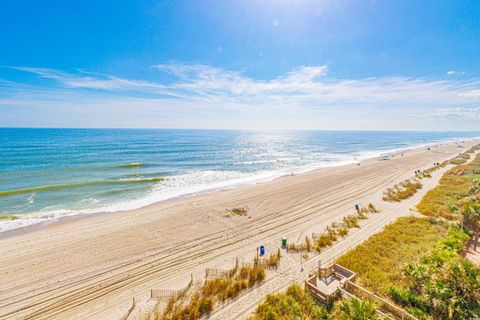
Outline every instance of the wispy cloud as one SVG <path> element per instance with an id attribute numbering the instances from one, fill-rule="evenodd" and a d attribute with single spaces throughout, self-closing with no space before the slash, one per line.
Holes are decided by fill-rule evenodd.
<path id="1" fill-rule="evenodd" d="M 449 70 L 451 71 L 447 71 L 447 75 L 450 76 L 466 75 L 465 74 L 465 72 L 461 71 Z"/>
<path id="2" fill-rule="evenodd" d="M 74 74 L 53 69 L 43 68 L 19 67 L 12 67 L 13 69 L 34 74 L 41 78 L 55 80 L 62 84 L 67 88 L 103 90 L 112 91 L 132 91 L 151 92 L 161 94 L 165 93 L 166 86 L 158 83 L 140 80 L 131 80 L 113 76 L 95 73 L 81 72 Z"/>
<path id="3" fill-rule="evenodd" d="M 462 107 L 458 107 L 454 108 L 446 108 L 440 109 L 437 111 L 429 114 L 427 115 L 433 118 L 458 118 L 470 120 L 480 120 L 480 107 L 474 107 L 470 108 Z"/>
<path id="4" fill-rule="evenodd" d="M 218 118 L 219 114 L 229 117 L 229 109 L 250 117 L 264 116 L 266 112 L 274 113 L 277 118 L 283 117 L 283 121 L 292 121 L 292 114 L 312 120 L 312 116 L 322 114 L 335 120 L 335 116 L 349 118 L 353 124 L 360 115 L 373 115 L 378 118 L 403 117 L 405 121 L 411 121 L 416 115 L 453 114 L 472 116 L 478 114 L 471 108 L 477 105 L 480 94 L 480 81 L 475 79 L 461 80 L 453 78 L 441 79 L 399 77 L 389 77 L 354 79 L 339 79 L 329 76 L 327 65 L 311 66 L 301 66 L 273 79 L 266 80 L 252 78 L 242 72 L 226 70 L 208 65 L 168 63 L 153 65 L 153 69 L 170 75 L 173 81 L 149 81 L 141 79 L 131 79 L 105 74 L 85 72 L 68 72 L 52 69 L 24 67 L 13 67 L 17 70 L 33 74 L 42 79 L 51 80 L 55 83 L 39 84 L 27 89 L 22 88 L 22 84 L 0 84 L 5 89 L 0 95 L 0 105 L 6 106 L 37 105 L 41 107 L 48 103 L 66 106 L 79 105 L 85 106 L 89 104 L 99 109 L 103 104 L 111 107 L 116 104 L 120 104 L 126 108 L 134 108 L 139 112 L 148 109 L 148 113 L 166 116 L 165 112 L 172 112 L 173 108 L 187 117 L 186 110 L 202 110 L 202 115 L 208 115 L 208 110 Z"/>
<path id="5" fill-rule="evenodd" d="M 474 89 L 472 90 L 471 90 L 464 92 L 461 93 L 462 96 L 475 98 L 479 97 L 480 99 L 480 89 Z"/>

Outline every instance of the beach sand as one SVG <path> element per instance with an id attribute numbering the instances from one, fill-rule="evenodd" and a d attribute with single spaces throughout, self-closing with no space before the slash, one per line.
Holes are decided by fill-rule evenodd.
<path id="1" fill-rule="evenodd" d="M 207 267 L 230 268 L 237 256 L 249 262 L 253 257 L 257 246 L 264 243 L 268 250 L 276 249 L 284 236 L 294 243 L 312 232 L 320 232 L 328 225 L 353 212 L 354 203 L 374 204 L 384 212 L 409 211 L 399 203 L 386 203 L 381 200 L 384 189 L 413 176 L 414 170 L 430 168 L 434 163 L 449 159 L 480 141 L 471 140 L 461 144 L 463 148 L 454 143 L 442 144 L 429 150 L 425 147 L 409 151 L 385 161 L 374 159 L 362 161 L 361 165 L 355 164 L 321 169 L 299 175 L 282 177 L 270 182 L 170 200 L 136 210 L 91 216 L 83 219 L 69 220 L 26 233 L 17 234 L 0 240 L 0 319 L 120 319 L 130 307 L 132 296 L 141 301 L 148 299 L 151 289 L 173 289 L 183 287 L 193 274 L 194 279 L 201 279 Z M 248 216 L 227 217 L 226 209 L 248 207 Z M 422 188 L 415 199 L 421 197 L 429 188 Z M 439 179 L 440 169 L 434 178 Z"/>

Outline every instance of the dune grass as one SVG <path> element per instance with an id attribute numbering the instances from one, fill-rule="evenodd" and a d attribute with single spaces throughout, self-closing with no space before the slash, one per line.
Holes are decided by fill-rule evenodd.
<path id="1" fill-rule="evenodd" d="M 416 261 L 435 247 L 438 241 L 444 237 L 447 233 L 448 227 L 446 223 L 439 222 L 433 219 L 410 217 L 404 217 L 389 225 L 381 232 L 371 237 L 365 242 L 339 258 L 336 262 L 357 273 L 360 277 L 359 283 L 363 286 L 377 293 L 385 296 L 388 295 L 389 289 L 400 281 L 399 273 L 404 264 L 408 262 Z"/>
<path id="2" fill-rule="evenodd" d="M 297 284 L 293 284 L 283 293 L 269 294 L 261 304 L 257 308 L 254 314 L 248 320 L 292 319 L 313 320 L 328 319 L 328 315 L 326 309 L 322 306 L 318 305 L 313 297 L 301 287 Z"/>
<path id="3" fill-rule="evenodd" d="M 423 214 L 428 216 L 445 218 L 452 221 L 459 218 L 457 202 L 467 196 L 470 190 L 480 179 L 480 155 L 477 155 L 473 161 L 465 165 L 459 165 L 451 169 L 444 174 L 440 180 L 438 186 L 428 192 L 423 198 L 417 206 L 418 211 Z"/>
<path id="4" fill-rule="evenodd" d="M 246 216 L 248 213 L 248 209 L 241 207 L 242 208 L 237 208 L 227 209 L 226 211 L 229 217 L 230 216 Z"/>
<path id="5" fill-rule="evenodd" d="M 338 259 L 338 263 L 356 272 L 360 278 L 357 282 L 372 291 L 392 301 L 406 309 L 420 319 L 463 319 L 472 318 L 480 315 L 480 291 L 480 268 L 462 257 L 466 244 L 470 237 L 465 231 L 461 231 L 457 226 L 440 219 L 409 217 L 400 219 L 386 227 L 384 231 L 371 237 L 363 244 Z"/>
<path id="6" fill-rule="evenodd" d="M 376 208 L 376 206 L 371 203 L 370 203 L 365 207 L 361 206 L 360 210 L 360 213 L 377 213 L 381 212 L 380 210 Z"/>
<path id="7" fill-rule="evenodd" d="M 459 165 L 464 164 L 470 159 L 470 155 L 467 153 L 463 153 L 458 156 L 451 160 L 450 159 L 450 164 Z"/>
<path id="8" fill-rule="evenodd" d="M 293 243 L 288 245 L 287 248 L 289 251 L 300 252 L 309 252 L 314 251 L 319 252 L 324 248 L 331 246 L 339 237 L 344 237 L 348 234 L 350 229 L 355 228 L 360 228 L 359 220 L 363 220 L 368 218 L 367 214 L 376 213 L 381 212 L 371 202 L 366 206 L 361 206 L 360 210 L 355 214 L 349 215 L 343 218 L 343 220 L 339 223 L 333 223 L 324 230 L 324 232 L 313 237 L 306 236 L 304 241 L 301 243 Z"/>
<path id="9" fill-rule="evenodd" d="M 280 263 L 281 257 L 281 253 L 279 248 L 277 252 L 278 253 L 269 253 L 271 254 L 260 263 L 266 268 L 269 269 L 277 269 Z"/>
<path id="10" fill-rule="evenodd" d="M 388 188 L 384 193 L 382 199 L 389 202 L 399 202 L 412 196 L 420 189 L 422 188 L 422 183 L 416 179 L 410 179 L 396 185 L 392 188 Z"/>
<path id="11" fill-rule="evenodd" d="M 240 265 L 228 270 L 226 277 L 207 280 L 199 287 L 193 289 L 189 288 L 185 290 L 178 296 L 169 300 L 167 304 L 163 310 L 154 309 L 152 313 L 146 315 L 142 319 L 155 320 L 194 320 L 204 318 L 213 311 L 217 303 L 236 298 L 242 291 L 255 286 L 265 279 L 266 273 L 264 265 L 257 263 Z M 274 258 L 277 264 L 280 258 L 274 254 Z"/>
<path id="12" fill-rule="evenodd" d="M 415 177 L 419 179 L 429 178 L 433 177 L 430 175 L 435 171 L 446 166 L 449 162 L 450 161 L 444 161 L 442 162 L 437 164 L 425 170 L 423 170 L 416 174 Z"/>
<path id="13" fill-rule="evenodd" d="M 465 164 L 470 158 L 471 160 L 471 154 L 473 154 L 477 151 L 480 150 L 480 144 L 478 144 L 473 146 L 466 151 L 460 154 L 448 162 L 451 164 L 458 165 L 460 165 Z"/>

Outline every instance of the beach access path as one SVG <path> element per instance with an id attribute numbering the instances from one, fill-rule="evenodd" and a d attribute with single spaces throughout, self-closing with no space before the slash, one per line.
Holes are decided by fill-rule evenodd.
<path id="1" fill-rule="evenodd" d="M 439 162 L 452 158 L 479 141 L 467 141 L 461 144 L 451 143 L 442 144 L 429 150 L 425 147 L 405 152 L 385 161 L 374 159 L 362 161 L 360 166 L 355 164 L 321 169 L 299 175 L 282 177 L 270 182 L 174 199 L 136 210 L 99 215 L 53 224 L 38 230 L 0 239 L 0 319 L 120 319 L 131 306 L 132 296 L 139 301 L 147 300 L 151 289 L 178 289 L 189 283 L 191 273 L 195 279 L 201 280 L 207 267 L 226 269 L 232 267 L 237 257 L 245 261 L 252 261 L 257 245 L 264 244 L 268 252 L 280 247 L 280 239 L 285 236 L 293 243 L 314 232 L 322 232 L 326 226 L 354 212 L 354 203 L 373 204 L 383 211 L 362 222 L 362 228 L 304 264 L 305 271 L 301 273 L 298 267 L 300 260 L 298 255 L 284 255 L 279 271 L 269 273 L 265 283 L 244 295 L 237 301 L 218 310 L 213 316 L 222 319 L 243 317 L 250 313 L 266 293 L 280 290 L 293 281 L 302 280 L 309 269 L 315 267 L 318 259 L 331 259 L 360 242 L 398 216 L 406 214 L 429 188 L 433 187 L 446 168 L 435 171 L 432 178 L 422 180 L 424 187 L 413 197 L 398 203 L 386 203 L 381 200 L 384 189 L 413 176 L 415 170 L 428 168 Z M 226 209 L 248 207 L 248 216 L 227 217 Z"/>

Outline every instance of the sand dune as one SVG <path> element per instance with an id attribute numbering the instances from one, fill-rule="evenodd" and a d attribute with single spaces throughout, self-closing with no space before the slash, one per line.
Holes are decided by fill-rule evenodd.
<path id="1" fill-rule="evenodd" d="M 425 148 L 409 151 L 388 161 L 366 160 L 362 164 L 323 169 L 301 175 L 283 177 L 270 182 L 195 196 L 179 198 L 136 210 L 95 216 L 48 226 L 42 229 L 0 240 L 0 319 L 119 319 L 128 308 L 133 296 L 140 300 L 147 299 L 151 288 L 180 288 L 188 282 L 191 274 L 200 280 L 206 267 L 230 267 L 237 256 L 249 261 L 254 256 L 256 245 L 265 244 L 268 250 L 276 250 L 283 235 L 291 241 L 297 241 L 313 231 L 321 231 L 329 224 L 353 212 L 354 202 L 373 203 L 383 212 L 365 222 L 364 236 L 376 231 L 391 219 L 408 211 L 427 189 L 433 187 L 442 172 L 437 170 L 432 178 L 425 180 L 425 186 L 415 197 L 400 203 L 386 203 L 381 201 L 382 192 L 388 187 L 413 175 L 414 170 L 427 168 L 438 162 L 449 159 L 479 141 L 469 141 L 462 150 L 457 144 L 444 144 L 430 150 Z M 236 318 L 244 315 L 255 306 L 255 300 L 267 292 L 278 289 L 282 284 L 271 280 L 264 288 L 241 298 L 246 300 L 243 309 L 232 303 L 213 315 L 218 318 Z M 227 217 L 225 210 L 233 207 L 247 207 L 249 216 Z M 291 255 L 280 270 L 294 270 L 297 258 Z M 331 255 L 347 249 L 358 237 L 331 249 Z M 271 274 L 272 279 L 279 279 L 278 275 Z M 293 271 L 290 276 L 297 277 Z"/>

